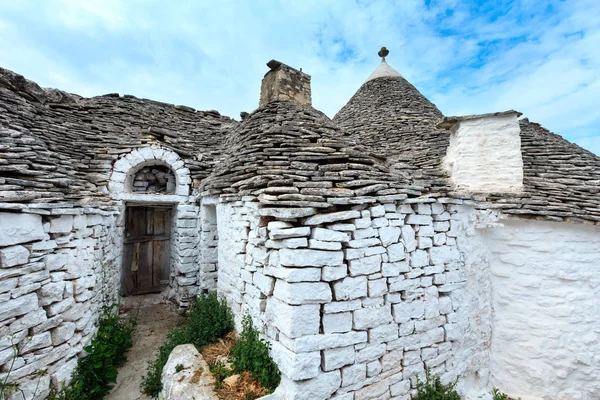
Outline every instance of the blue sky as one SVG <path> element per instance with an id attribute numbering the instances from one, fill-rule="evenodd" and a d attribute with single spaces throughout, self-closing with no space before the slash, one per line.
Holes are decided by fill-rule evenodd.
<path id="1" fill-rule="evenodd" d="M 0 0 L 0 66 L 16 71 L 46 87 L 54 87 L 87 96 L 116 92 L 204 109 L 216 109 L 237 119 L 240 111 L 251 111 L 257 107 L 261 78 L 267 70 L 265 63 L 274 58 L 312 74 L 313 106 L 332 116 L 345 104 L 379 62 L 376 53 L 383 44 L 390 49 L 389 62 L 447 115 L 472 114 L 517 109 L 532 120 L 600 155 L 600 0 L 541 1 L 469 0 L 340 0 L 336 1 L 314 0 L 223 0 L 219 1 L 183 0 Z"/>

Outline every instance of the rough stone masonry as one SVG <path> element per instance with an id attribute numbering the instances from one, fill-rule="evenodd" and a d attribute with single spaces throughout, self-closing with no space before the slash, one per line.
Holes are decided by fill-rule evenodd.
<path id="1" fill-rule="evenodd" d="M 184 306 L 200 291 L 218 290 L 232 307 L 238 327 L 244 314 L 249 314 L 265 339 L 271 343 L 271 353 L 283 376 L 275 395 L 287 399 L 410 399 L 426 367 L 446 381 L 458 378 L 458 390 L 466 399 L 490 399 L 491 388 L 496 386 L 516 399 L 600 399 L 600 319 L 596 316 L 600 305 L 600 158 L 512 112 L 447 118 L 412 85 L 384 61 L 332 120 L 311 106 L 310 75 L 272 59 L 263 81 L 258 108 L 240 122 L 211 112 L 115 94 L 87 98 L 40 86 L 11 71 L 0 69 L 0 379 L 17 384 L 27 398 L 45 398 L 51 385 L 67 382 L 85 345 L 92 339 L 101 306 L 124 294 L 124 283 L 142 260 L 168 267 L 167 279 L 159 284 L 164 296 Z M 168 253 L 139 252 L 132 262 L 130 237 L 144 227 L 143 239 L 160 241 Z M 170 210 L 170 222 L 151 218 L 133 222 L 126 216 L 132 206 Z M 49 372 L 40 378 L 35 373 L 43 368 Z"/>

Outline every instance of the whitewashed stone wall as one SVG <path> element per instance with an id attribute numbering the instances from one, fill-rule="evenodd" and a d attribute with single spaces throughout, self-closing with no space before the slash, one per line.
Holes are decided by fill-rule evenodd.
<path id="1" fill-rule="evenodd" d="M 485 239 L 491 253 L 490 259 L 493 307 L 493 332 L 491 346 L 491 383 L 513 396 L 529 400 L 537 399 L 586 400 L 600 399 L 600 228 L 579 224 L 515 220 L 506 220 L 503 228 L 488 229 L 485 233 Z"/>
<path id="2" fill-rule="evenodd" d="M 210 201 L 213 199 L 203 199 L 200 211 L 200 216 L 201 230 L 199 234 L 199 243 L 201 250 L 199 263 L 200 271 L 198 284 L 200 289 L 204 291 L 217 289 L 218 267 L 218 239 L 216 201 Z"/>
<path id="3" fill-rule="evenodd" d="M 452 298 L 464 282 L 449 207 L 440 203 L 407 203 L 392 204 L 319 215 L 314 209 L 256 209 L 243 202 L 219 205 L 219 290 L 232 302 L 237 317 L 248 311 L 272 345 L 272 355 L 283 373 L 281 389 L 289 399 L 369 399 L 408 398 L 416 383 L 414 377 L 428 367 L 448 380 L 455 376 L 455 347 L 460 337 L 457 309 L 459 303 Z M 244 238 L 249 239 L 236 242 L 228 238 Z M 230 251 L 223 247 L 228 242 Z"/>
<path id="4" fill-rule="evenodd" d="M 121 258 L 118 244 L 121 240 L 116 228 L 116 211 L 90 208 L 68 208 L 64 205 L 53 205 L 19 206 L 23 213 L 15 209 L 0 211 L 0 323 L 0 380 L 4 380 L 10 372 L 8 381 L 17 383 L 27 399 L 31 399 L 37 385 L 36 399 L 43 399 L 48 393 L 50 383 L 58 384 L 68 379 L 76 363 L 76 357 L 89 342 L 96 330 L 95 324 L 103 298 L 116 296 Z M 46 368 L 48 373 L 40 378 L 34 373 Z M 15 398 L 23 398 L 20 392 Z"/>
<path id="5" fill-rule="evenodd" d="M 520 114 L 516 112 L 505 112 L 507 113 L 465 117 L 460 119 L 451 129 L 449 144 L 444 162 L 444 167 L 449 174 L 452 182 L 458 189 L 477 192 L 501 192 L 520 191 L 523 186 L 523 161 L 521 152 L 520 126 L 517 118 Z"/>
<path id="6" fill-rule="evenodd" d="M 217 205 L 218 237 L 218 277 L 217 288 L 219 293 L 225 296 L 234 314 L 237 328 L 241 328 L 241 318 L 246 314 L 250 314 L 253 318 L 255 326 L 262 331 L 266 330 L 264 319 L 264 305 L 267 294 L 260 290 L 254 280 L 255 273 L 265 265 L 266 252 L 259 244 L 265 241 L 266 233 L 266 227 L 260 228 L 257 213 L 258 205 L 253 197 L 247 197 L 240 201 L 232 202 L 222 202 Z M 268 288 L 267 293 L 272 290 Z"/>
<path id="7" fill-rule="evenodd" d="M 201 277 L 198 261 L 202 249 L 198 246 L 201 234 L 200 230 L 199 211 L 199 207 L 193 203 L 183 203 L 174 206 L 175 212 L 171 236 L 171 246 L 172 250 L 170 275 L 171 279 L 171 287 L 175 293 L 175 299 L 180 306 L 187 306 L 190 300 L 198 294 L 200 289 L 199 281 Z"/>

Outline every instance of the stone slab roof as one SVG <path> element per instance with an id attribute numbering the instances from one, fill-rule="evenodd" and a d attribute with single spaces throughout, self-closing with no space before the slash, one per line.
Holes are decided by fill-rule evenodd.
<path id="1" fill-rule="evenodd" d="M 380 149 L 387 159 L 391 172 L 404 177 L 411 185 L 422 188 L 423 193 L 432 196 L 450 196 L 463 199 L 476 199 L 485 207 L 501 209 L 503 213 L 520 217 L 573 222 L 600 222 L 600 157 L 525 119 L 520 121 L 522 153 L 524 165 L 524 191 L 516 194 L 499 193 L 495 194 L 461 193 L 454 191 L 442 166 L 449 142 L 450 133 L 446 129 L 458 121 L 482 116 L 443 117 L 439 110 L 402 77 L 381 77 L 365 82 L 352 98 L 332 119 L 355 141 L 372 149 Z M 515 111 L 508 111 L 488 115 L 501 115 Z"/>
<path id="2" fill-rule="evenodd" d="M 527 119 L 520 120 L 522 153 L 524 168 L 524 191 L 519 195 L 511 198 L 500 194 L 490 196 L 488 200 L 494 203 L 494 208 L 501 208 L 505 214 L 534 217 L 558 221 L 582 222 L 589 221 L 600 223 L 600 157 L 532 122 Z"/>
<path id="3" fill-rule="evenodd" d="M 273 101 L 258 109 L 233 130 L 226 146 L 227 151 L 203 186 L 205 193 L 237 197 L 245 195 L 257 195 L 261 203 L 272 206 L 329 208 L 333 206 L 365 203 L 406 198 L 408 194 L 419 195 L 418 191 L 407 187 L 407 181 L 390 174 L 384 159 L 372 149 L 358 145 L 345 134 L 325 115 L 309 106 L 302 106 L 292 102 Z"/>
<path id="4" fill-rule="evenodd" d="M 412 185 L 419 187 L 426 193 L 432 193 L 448 190 L 446 175 L 441 169 L 441 160 L 445 156 L 449 141 L 449 133 L 436 126 L 443 117 L 442 113 L 418 91 L 415 87 L 402 77 L 381 77 L 365 82 L 344 107 L 334 116 L 333 121 L 354 140 L 371 149 L 376 149 L 387 158 L 386 163 L 394 174 L 410 181 Z"/>
<path id="5" fill-rule="evenodd" d="M 135 148 L 155 144 L 176 151 L 183 159 L 197 183 L 209 175 L 221 149 L 227 133 L 237 122 L 214 111 L 197 111 L 192 108 L 114 94 L 90 98 L 84 98 L 53 89 L 43 89 L 19 75 L 4 69 L 0 69 L 0 135 L 2 142 L 0 149 L 0 202 L 13 201 L 54 201 L 62 199 L 76 200 L 91 197 L 104 198 L 109 173 L 113 163 L 119 156 L 129 152 Z"/>

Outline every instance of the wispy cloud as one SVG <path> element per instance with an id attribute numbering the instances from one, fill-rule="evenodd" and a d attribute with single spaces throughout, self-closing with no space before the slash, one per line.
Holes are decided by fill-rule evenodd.
<path id="1" fill-rule="evenodd" d="M 88 96 L 112 92 L 119 92 L 205 109 L 215 109 L 232 116 L 256 108 L 261 78 L 266 71 L 265 62 L 274 57 L 313 75 L 313 104 L 331 116 L 344 105 L 378 63 L 376 53 L 383 44 L 392 50 L 388 61 L 448 115 L 480 113 L 515 108 L 531 119 L 599 154 L 600 92 L 600 4 L 597 0 L 541 1 L 530 0 L 489 2 L 452 0 L 300 1 L 287 0 L 223 1 L 217 2 L 182 0 L 174 4 L 158 0 L 47 0 L 0 2 L 0 65 L 25 75 L 44 86 L 55 87 Z"/>

